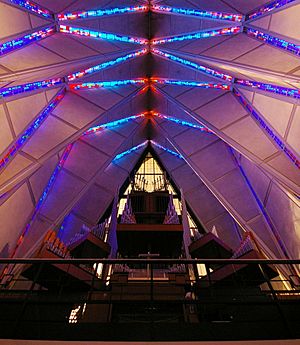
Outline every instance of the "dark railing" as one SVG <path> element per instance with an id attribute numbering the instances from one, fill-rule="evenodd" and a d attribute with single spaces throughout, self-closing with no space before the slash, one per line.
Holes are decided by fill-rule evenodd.
<path id="1" fill-rule="evenodd" d="M 0 338 L 32 339 L 91 340 L 116 340 L 139 341 L 162 340 L 168 341 L 209 340 L 287 339 L 300 338 L 300 281 L 296 273 L 300 264 L 300 260 L 225 259 L 50 259 L 0 259 L 0 266 L 3 270 L 0 288 Z M 205 265 L 205 273 L 199 275 L 198 264 Z M 102 268 L 101 275 L 94 270 Z M 140 266 L 142 274 L 136 274 Z"/>

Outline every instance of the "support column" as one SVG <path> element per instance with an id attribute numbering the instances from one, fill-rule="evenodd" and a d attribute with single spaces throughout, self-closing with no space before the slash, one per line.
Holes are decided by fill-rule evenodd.
<path id="1" fill-rule="evenodd" d="M 118 249 L 117 236 L 117 223 L 118 209 L 119 189 L 119 187 L 116 192 L 113 204 L 111 216 L 111 220 L 109 230 L 108 238 L 108 242 L 111 247 L 111 251 L 109 257 L 110 258 L 116 258 Z"/>
<path id="2" fill-rule="evenodd" d="M 182 216 L 183 236 L 183 242 L 186 259 L 191 259 L 191 256 L 189 250 L 189 246 L 191 243 L 191 239 L 190 228 L 188 219 L 188 215 L 184 196 L 183 191 L 184 190 L 180 189 L 181 196 L 182 212 Z M 194 269 L 192 265 L 188 265 L 188 268 L 189 276 L 191 280 L 195 280 L 195 274 Z"/>
<path id="3" fill-rule="evenodd" d="M 190 259 L 191 258 L 188 247 L 191 243 L 191 239 L 190 228 L 188 220 L 187 210 L 185 200 L 182 189 L 180 190 L 181 194 L 182 214 L 183 235 L 183 239 L 185 255 L 187 259 Z"/>

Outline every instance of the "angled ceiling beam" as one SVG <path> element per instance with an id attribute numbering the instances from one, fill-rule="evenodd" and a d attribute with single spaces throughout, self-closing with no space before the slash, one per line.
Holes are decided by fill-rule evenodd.
<path id="1" fill-rule="evenodd" d="M 85 194 L 89 189 L 95 182 L 100 174 L 102 174 L 105 169 L 111 164 L 113 158 L 119 153 L 123 146 L 127 141 L 132 139 L 142 126 L 144 122 L 141 122 L 138 126 L 129 133 L 127 138 L 117 147 L 112 155 L 111 159 L 108 159 L 86 183 L 80 191 L 72 201 L 66 204 L 62 212 L 57 216 L 55 220 L 49 224 L 54 228 L 58 227 L 62 223 L 66 216 L 70 213 L 77 203 Z M 38 239 L 35 244 L 30 248 L 28 253 L 26 253 L 26 257 L 30 255 L 30 253 L 34 252 L 37 247 L 40 243 Z M 45 198 L 43 202 L 45 208 L 47 205 L 47 198 Z M 37 218 L 40 213 L 40 208 L 35 216 L 35 218 L 33 221 Z M 44 233 L 41 233 L 40 240 L 43 238 Z M 15 250 L 14 252 L 18 255 L 18 252 Z M 113 194 L 112 197 L 113 199 Z M 23 243 L 23 238 L 22 241 Z"/>
<path id="2" fill-rule="evenodd" d="M 60 143 L 50 150 L 40 158 L 36 159 L 32 158 L 32 164 L 27 167 L 19 173 L 18 173 L 11 178 L 0 186 L 0 195 L 7 192 L 9 190 L 15 185 L 25 179 L 30 175 L 34 173 L 37 169 L 43 165 L 43 163 L 51 157 L 59 152 L 69 144 L 75 141 L 85 132 L 93 125 L 98 125 L 102 117 L 105 118 L 105 116 L 116 110 L 121 106 L 128 103 L 135 97 L 145 90 L 143 88 L 138 88 L 131 93 L 109 109 L 102 113 L 98 118 L 94 119 L 82 128 L 72 135 Z"/>
<path id="3" fill-rule="evenodd" d="M 4 98 L 5 98 L 17 95 L 24 93 L 28 93 L 34 91 L 46 89 L 48 90 L 59 86 L 65 86 L 64 79 L 62 78 L 54 78 L 56 79 L 51 79 L 33 82 L 28 83 L 14 86 L 9 86 L 4 88 L 0 88 L 0 100 Z"/>
<path id="4" fill-rule="evenodd" d="M 206 66 L 200 65 L 192 61 L 185 59 L 182 58 L 177 55 L 171 54 L 162 50 L 152 47 L 150 51 L 151 53 L 155 55 L 163 58 L 168 61 L 172 61 L 178 64 L 183 65 L 194 70 L 196 70 L 203 74 L 208 75 L 212 77 L 224 80 L 230 82 L 233 80 L 233 77 L 229 75 L 213 69 Z"/>
<path id="5" fill-rule="evenodd" d="M 66 77 L 68 81 L 73 81 L 73 80 L 81 78 L 87 75 L 91 75 L 91 74 L 99 72 L 101 70 L 109 68 L 121 63 L 123 63 L 129 60 L 133 59 L 137 57 L 142 56 L 148 53 L 148 49 L 144 47 L 144 49 L 128 53 L 128 54 L 120 56 L 114 59 L 107 61 L 101 63 L 87 68 L 85 69 L 71 74 Z"/>
<path id="6" fill-rule="evenodd" d="M 0 81 L 15 81 L 13 78 L 21 76 L 25 76 L 27 77 L 32 73 L 47 71 L 58 67 L 62 67 L 66 68 L 73 65 L 77 66 L 77 64 L 89 64 L 91 65 L 98 62 L 100 58 L 101 59 L 106 58 L 112 61 L 116 60 L 124 55 L 117 55 L 120 54 L 128 55 L 132 54 L 136 55 L 142 50 L 123 50 L 117 53 L 116 52 L 105 54 L 100 54 L 94 55 L 90 57 L 86 57 L 52 64 L 35 68 L 28 69 L 10 73 L 1 74 Z M 105 62 L 109 63 L 109 60 Z"/>
<path id="7" fill-rule="evenodd" d="M 59 25 L 58 29 L 60 33 L 73 35 L 78 36 L 82 36 L 94 39 L 98 39 L 105 40 L 121 42 L 126 43 L 132 43 L 141 45 L 145 45 L 148 44 L 148 40 L 144 38 L 114 34 L 115 33 L 101 32 L 97 31 L 79 27 L 75 27 L 68 25 Z"/>
<path id="8" fill-rule="evenodd" d="M 184 158 L 181 154 L 170 149 L 165 147 L 165 146 L 162 145 L 153 140 L 150 140 L 151 145 L 152 145 L 172 155 L 180 159 L 184 160 Z"/>
<path id="9" fill-rule="evenodd" d="M 172 54 L 176 54 L 180 57 L 185 57 L 199 60 L 218 65 L 226 67 L 230 69 L 237 69 L 241 70 L 240 73 L 246 72 L 261 74 L 264 78 L 268 79 L 273 78 L 279 78 L 287 82 L 291 82 L 300 83 L 300 78 L 296 76 L 290 75 L 265 69 L 264 68 L 254 67 L 240 63 L 231 62 L 226 60 L 204 56 L 200 54 L 200 55 L 183 52 L 179 52 L 168 48 L 169 49 L 164 49 L 164 52 Z"/>
<path id="10" fill-rule="evenodd" d="M 133 5 L 135 6 L 117 7 L 101 9 L 78 11 L 70 12 L 66 12 L 57 14 L 57 19 L 60 21 L 86 19 L 90 19 L 115 15 L 126 14 L 139 13 L 143 13 L 148 11 L 150 6 L 146 5 Z"/>
<path id="11" fill-rule="evenodd" d="M 264 116 L 257 111 L 246 99 L 239 91 L 237 88 L 233 88 L 233 94 L 244 107 L 255 121 L 256 121 L 263 130 L 268 137 L 276 144 L 279 149 L 285 153 L 285 154 L 296 167 L 300 170 L 300 159 L 282 136 L 279 135 L 275 130 L 263 117 Z"/>
<path id="12" fill-rule="evenodd" d="M 25 130 L 18 135 L 8 149 L 8 150 L 3 153 L 0 162 L 0 173 L 2 173 L 5 168 L 9 165 L 17 154 L 27 142 L 34 134 L 46 119 L 51 112 L 53 111 L 63 98 L 65 93 L 65 89 L 63 88 L 58 92 L 46 106 L 31 123 Z"/>
<path id="13" fill-rule="evenodd" d="M 15 37 L 8 41 L 0 45 L 0 57 L 13 52 L 16 50 L 21 49 L 35 42 L 39 41 L 48 37 L 52 35 L 56 32 L 56 28 L 55 25 L 50 24 L 50 25 L 39 27 L 41 28 L 35 28 L 31 30 L 26 32 L 27 33 L 19 37 Z"/>
<path id="14" fill-rule="evenodd" d="M 21 9 L 22 10 L 33 14 L 45 18 L 43 19 L 54 20 L 54 17 L 52 13 L 47 9 L 42 7 L 36 3 L 30 0 L 31 1 L 25 0 L 1 0 L 1 2 L 14 5 L 16 7 Z"/>
<path id="15" fill-rule="evenodd" d="M 300 3 L 300 0 L 272 0 L 272 1 L 257 8 L 250 12 L 246 15 L 246 22 L 249 22 L 274 13 L 281 11 L 289 7 L 294 6 Z"/>
<path id="16" fill-rule="evenodd" d="M 229 149 L 235 162 L 239 168 L 240 171 L 253 196 L 265 220 L 268 225 L 268 229 L 271 230 L 272 234 L 273 234 L 276 241 L 274 242 L 279 245 L 276 247 L 280 247 L 280 250 L 288 260 L 291 257 L 281 237 L 269 215 L 263 204 L 260 200 L 247 175 L 245 171 L 239 161 L 236 157 L 234 152 L 232 148 L 230 146 Z"/>
<path id="17" fill-rule="evenodd" d="M 284 184 L 287 188 L 296 193 L 300 194 L 300 187 L 294 182 L 289 179 L 283 174 L 278 170 L 269 166 L 266 160 L 262 160 L 251 152 L 246 149 L 237 142 L 233 140 L 227 135 L 204 119 L 199 115 L 194 113 L 192 110 L 180 103 L 161 89 L 156 88 L 156 91 L 164 96 L 168 100 L 176 106 L 180 108 L 188 115 L 203 126 L 206 127 L 219 137 L 223 141 L 247 158 L 251 161 L 265 169 L 273 176 L 274 176 Z M 267 135 L 263 130 L 261 134 Z"/>
<path id="18" fill-rule="evenodd" d="M 271 46 L 283 52 L 298 56 L 300 55 L 300 47 L 299 43 L 294 43 L 287 40 L 289 39 L 280 35 L 276 34 L 276 36 L 271 32 L 267 30 L 258 29 L 249 25 L 245 25 L 244 28 L 244 33 L 249 37 L 254 39 Z"/>
<path id="19" fill-rule="evenodd" d="M 154 78 L 150 78 L 150 80 L 151 84 L 170 85 L 177 86 L 194 87 L 207 89 L 211 89 L 228 90 L 226 91 L 231 90 L 231 85 L 223 83 L 202 82 L 200 81 L 179 80 L 165 78 L 153 77 Z"/>
<path id="20" fill-rule="evenodd" d="M 146 141 L 143 142 L 130 148 L 129 149 L 118 154 L 113 158 L 112 162 L 116 162 L 117 161 L 125 156 L 126 156 L 138 150 L 143 147 L 145 147 L 148 143 L 147 139 Z"/>
<path id="21" fill-rule="evenodd" d="M 181 42 L 189 40 L 207 39 L 208 38 L 222 36 L 235 35 L 242 32 L 243 29 L 242 26 L 232 26 L 234 27 L 220 28 L 214 28 L 216 29 L 202 31 L 194 32 L 189 33 L 180 35 L 157 38 L 152 39 L 150 43 L 155 46 L 156 45 L 169 43 L 176 42 Z"/>
<path id="22" fill-rule="evenodd" d="M 246 231 L 252 232 L 251 222 L 253 219 L 246 221 L 242 217 L 231 205 L 226 198 L 225 199 L 216 186 L 196 167 L 191 158 L 187 157 L 177 144 L 169 137 L 167 132 L 157 123 L 159 130 L 165 133 L 165 137 L 172 147 L 183 157 L 185 161 L 188 165 L 198 177 L 205 185 L 226 210 L 245 232 Z M 267 247 L 265 243 L 260 240 L 260 244 L 262 245 L 264 249 L 271 257 L 275 257 L 274 253 Z M 261 211 L 257 205 L 257 213 L 263 216 Z M 269 230 L 272 235 L 274 234 Z"/>
<path id="23" fill-rule="evenodd" d="M 254 90 L 263 91 L 267 92 L 271 94 L 270 96 L 275 95 L 279 95 L 289 97 L 296 99 L 300 99 L 300 89 L 297 89 L 289 88 L 277 85 L 264 83 L 250 80 L 236 78 L 233 83 L 237 85 L 238 86 L 242 86 L 252 91 L 254 88 Z"/>
<path id="24" fill-rule="evenodd" d="M 173 14 L 178 15 L 195 17 L 214 20 L 220 20 L 237 22 L 241 22 L 243 19 L 243 15 L 241 14 L 226 13 L 222 12 L 203 10 L 199 9 L 187 8 L 179 8 L 175 7 L 152 4 L 151 9 L 151 11 L 159 13 L 168 14 Z"/>
<path id="25" fill-rule="evenodd" d="M 206 127 L 198 124 L 191 123 L 187 121 L 176 118 L 169 115 L 162 114 L 155 111 L 151 111 L 150 114 L 150 115 L 167 120 L 168 121 L 176 123 L 182 126 L 188 127 L 200 130 L 201 132 L 210 133 L 215 133 Z"/>
<path id="26" fill-rule="evenodd" d="M 54 184 L 57 177 L 69 155 L 72 149 L 73 145 L 74 144 L 69 144 L 64 151 L 58 163 L 52 173 L 38 201 L 35 206 L 35 208 L 28 223 L 26 225 L 21 233 L 21 234 L 14 249 L 11 253 L 11 257 L 13 257 L 21 244 L 23 243 L 24 238 L 30 229 L 30 228 L 32 224 L 36 218 L 50 191 Z"/>
<path id="27" fill-rule="evenodd" d="M 147 83 L 147 79 L 143 78 L 137 78 L 133 79 L 120 80 L 100 81 L 92 82 L 94 81 L 78 83 L 69 83 L 68 86 L 71 90 L 78 90 L 91 89 L 89 90 L 109 87 L 121 86 L 128 85 L 137 85 L 139 84 L 144 85 Z"/>
<path id="28" fill-rule="evenodd" d="M 151 53 L 162 57 L 168 60 L 185 66 L 188 68 L 199 71 L 200 73 L 204 73 L 213 77 L 222 79 L 232 83 L 241 85 L 275 94 L 279 94 L 281 95 L 300 99 L 300 90 L 285 87 L 271 84 L 263 83 L 255 81 L 243 79 L 234 78 L 231 76 L 223 73 L 201 65 L 189 60 L 181 58 L 178 56 L 167 53 L 162 51 L 158 49 L 152 48 Z"/>

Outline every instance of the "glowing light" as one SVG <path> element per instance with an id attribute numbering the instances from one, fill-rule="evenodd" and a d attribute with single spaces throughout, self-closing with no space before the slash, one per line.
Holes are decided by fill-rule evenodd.
<path id="1" fill-rule="evenodd" d="M 49 11 L 41 7 L 35 3 L 31 1 L 23 0 L 9 0 L 10 2 L 26 9 L 29 11 L 47 18 L 51 18 L 52 20 L 52 17 Z"/>
<path id="2" fill-rule="evenodd" d="M 233 35 L 242 32 L 242 27 L 238 26 L 233 27 L 217 29 L 188 34 L 184 35 L 174 36 L 155 39 L 152 40 L 151 43 L 153 45 L 169 43 L 182 41 L 198 39 L 201 39 L 214 37 L 226 35 Z"/>
<path id="3" fill-rule="evenodd" d="M 246 16 L 246 20 L 251 20 L 261 16 L 274 10 L 286 5 L 295 1 L 296 0 L 277 0 L 279 1 L 274 1 L 270 3 L 266 4 L 258 9 L 259 10 L 256 10 Z"/>
<path id="4" fill-rule="evenodd" d="M 148 53 L 148 49 L 144 49 L 137 51 L 117 58 L 113 60 L 107 61 L 97 65 L 75 73 L 68 75 L 67 78 L 70 82 L 74 80 L 86 76 L 84 75 L 92 74 L 104 69 L 115 65 L 126 61 L 133 58 L 144 55 L 144 54 Z"/>
<path id="5" fill-rule="evenodd" d="M 191 67 L 214 77 L 220 78 L 227 81 L 232 81 L 233 77 L 209 68 L 201 65 L 199 65 L 196 63 L 165 52 L 155 48 L 151 48 L 151 52 L 158 55 L 170 60 L 180 63 L 187 66 Z"/>
<path id="6" fill-rule="evenodd" d="M 143 12 L 147 12 L 150 8 L 146 5 L 141 5 L 139 6 L 129 6 L 121 8 L 115 7 L 117 8 L 101 9 L 95 10 L 81 11 L 64 13 L 58 14 L 57 18 L 58 16 L 59 21 L 69 20 L 86 19 L 90 18 L 121 14 L 132 13 Z"/>
<path id="7" fill-rule="evenodd" d="M 262 83 L 248 80 L 236 79 L 235 82 L 237 84 L 262 90 L 264 91 L 271 92 L 277 94 L 295 98 L 300 100 L 300 90 L 297 89 L 287 88 L 280 86 L 269 84 Z"/>
<path id="8" fill-rule="evenodd" d="M 58 104 L 64 96 L 64 92 L 60 92 L 54 99 L 41 113 L 38 117 L 25 131 L 20 137 L 9 149 L 4 155 L 2 159 L 0 161 L 0 171 L 7 165 L 30 138 L 41 125 L 45 119 L 46 119 L 49 114 Z"/>
<path id="9" fill-rule="evenodd" d="M 186 87 L 196 87 L 208 89 L 211 88 L 216 89 L 227 90 L 231 90 L 231 86 L 226 84 L 214 83 L 203 82 L 189 81 L 177 80 L 162 78 L 151 78 L 151 81 L 154 83 L 165 85 L 188 86 Z"/>
<path id="10" fill-rule="evenodd" d="M 232 148 L 232 147 L 229 146 L 229 150 L 231 153 L 233 158 L 240 170 L 240 171 L 244 178 L 256 201 L 270 228 L 275 236 L 281 247 L 281 248 L 287 257 L 288 257 L 288 255 L 284 245 L 276 229 L 274 228 L 273 223 L 265 209 L 264 205 L 261 201 L 258 195 L 252 185 L 243 167 L 240 162 L 236 157 Z M 250 232 L 249 234 L 251 239 L 252 234 Z"/>
<path id="11" fill-rule="evenodd" d="M 294 155 L 290 149 L 286 147 L 285 143 L 274 133 L 273 129 L 268 126 L 258 113 L 236 89 L 233 89 L 233 93 L 237 98 L 240 102 L 253 117 L 257 122 L 264 130 L 265 132 L 276 144 L 286 155 L 294 164 L 299 170 L 300 168 L 300 162 L 296 156 Z"/>
<path id="12" fill-rule="evenodd" d="M 34 82 L 29 83 L 5 88 L 0 88 L 0 98 L 3 97 L 7 97 L 26 92 L 28 92 L 39 89 L 47 88 L 55 86 L 60 85 L 64 82 L 62 78 L 58 78 L 56 79 L 52 79 Z"/>
<path id="13" fill-rule="evenodd" d="M 115 156 L 114 160 L 112 161 L 114 161 L 118 160 L 127 155 L 135 151 L 136 151 L 141 148 L 148 144 L 148 141 L 144 141 L 144 142 L 125 151 Z"/>
<path id="14" fill-rule="evenodd" d="M 197 125 L 186 121 L 166 115 L 156 112 L 152 111 L 151 114 L 154 116 L 179 124 L 183 126 L 189 127 L 200 130 L 200 131 L 208 133 L 214 133 L 209 129 L 201 125 Z"/>
<path id="15" fill-rule="evenodd" d="M 139 38 L 128 36 L 117 35 L 112 33 L 101 32 L 82 28 L 71 27 L 71 26 L 60 25 L 59 27 L 59 31 L 63 33 L 73 34 L 75 35 L 88 37 L 102 39 L 102 40 L 117 41 L 137 44 L 144 45 L 148 43 L 148 40 L 143 38 Z"/>
<path id="16" fill-rule="evenodd" d="M 44 190 L 43 191 L 39 200 L 32 215 L 30 220 L 26 226 L 17 242 L 17 244 L 11 256 L 12 257 L 14 256 L 17 250 L 22 243 L 31 226 L 37 215 L 40 209 L 47 197 L 55 181 L 58 174 L 62 168 L 70 153 L 73 146 L 73 144 L 69 144 L 62 155 L 60 160 L 56 167 L 55 168 Z"/>
<path id="17" fill-rule="evenodd" d="M 129 79 L 127 80 L 106 81 L 100 82 L 93 82 L 77 83 L 69 84 L 70 88 L 70 89 L 74 90 L 89 89 L 96 89 L 108 87 L 114 87 L 127 85 L 144 84 L 147 82 L 147 79 Z"/>
<path id="18" fill-rule="evenodd" d="M 82 136 L 84 136 L 96 133 L 105 129 L 115 127 L 122 124 L 127 123 L 131 121 L 145 116 L 148 113 L 139 113 L 141 114 L 134 115 L 124 118 L 114 121 L 104 124 L 96 126 L 90 128 L 85 132 L 84 132 Z"/>
<path id="19" fill-rule="evenodd" d="M 152 11 L 166 13 L 164 12 L 176 14 L 193 16 L 200 17 L 208 19 L 223 20 L 238 22 L 241 22 L 243 18 L 243 15 L 239 14 L 223 13 L 221 12 L 209 11 L 194 9 L 177 8 L 166 6 L 158 5 L 154 5 L 151 7 Z"/>
<path id="20" fill-rule="evenodd" d="M 55 33 L 55 28 L 54 26 L 52 27 L 46 28 L 23 36 L 19 38 L 3 43 L 5 44 L 0 45 L 0 55 L 3 55 L 25 46 L 33 42 L 38 41 L 47 37 Z"/>
<path id="21" fill-rule="evenodd" d="M 296 55 L 300 55 L 300 45 L 297 45 L 293 43 L 291 43 L 285 40 L 268 34 L 258 30 L 250 28 L 245 28 L 245 33 L 250 37 L 271 45 L 280 49 L 284 50 L 288 52 Z"/>
<path id="22" fill-rule="evenodd" d="M 152 140 L 150 140 L 151 144 L 152 144 L 157 147 L 177 157 L 177 158 L 184 159 L 182 155 L 167 148 L 163 146 Z"/>

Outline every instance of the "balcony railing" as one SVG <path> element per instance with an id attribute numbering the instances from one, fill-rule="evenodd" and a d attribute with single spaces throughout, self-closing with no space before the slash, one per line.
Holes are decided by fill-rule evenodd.
<path id="1" fill-rule="evenodd" d="M 82 340 L 120 340 L 139 341 L 162 340 L 168 341 L 201 340 L 289 339 L 300 337 L 299 323 L 300 291 L 299 277 L 293 273 L 299 268 L 300 260 L 226 259 L 49 259 L 0 259 L 0 264 L 6 273 L 2 276 L 0 292 L 0 338 Z M 206 269 L 202 275 L 198 274 L 197 265 L 204 265 Z"/>

